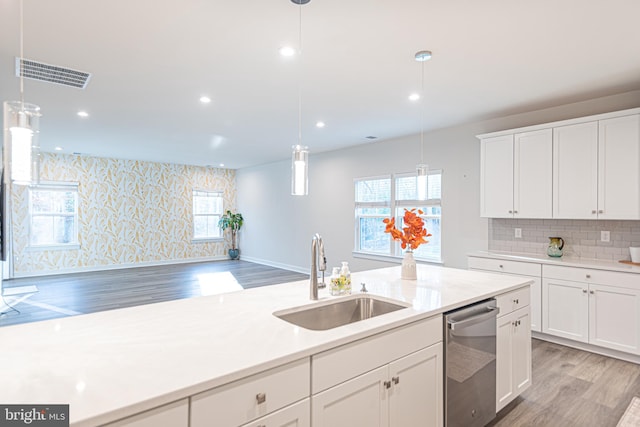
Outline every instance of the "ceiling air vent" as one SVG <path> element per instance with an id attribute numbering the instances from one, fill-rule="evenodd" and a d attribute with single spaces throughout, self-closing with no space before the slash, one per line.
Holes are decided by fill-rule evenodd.
<path id="1" fill-rule="evenodd" d="M 76 88 L 85 89 L 92 74 L 80 71 L 38 62 L 27 59 L 22 59 L 22 67 L 20 66 L 21 62 L 21 58 L 16 57 L 15 65 L 16 75 L 20 78 L 22 69 L 22 76 L 25 78 L 47 82 Z"/>

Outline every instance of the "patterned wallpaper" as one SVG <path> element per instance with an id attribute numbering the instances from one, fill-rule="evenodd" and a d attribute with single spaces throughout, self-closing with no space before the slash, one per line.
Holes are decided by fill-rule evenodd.
<path id="1" fill-rule="evenodd" d="M 28 194 L 25 187 L 14 186 L 13 205 L 14 273 L 16 277 L 60 271 L 90 270 L 112 265 L 131 266 L 138 264 L 219 257 L 224 257 L 230 245 L 230 236 L 223 242 L 192 242 L 192 192 L 193 188 L 224 192 L 224 209 L 235 209 L 236 201 L 235 171 L 184 165 L 47 153 L 43 153 L 41 168 L 41 181 L 79 182 L 79 249 L 68 250 L 27 250 L 29 237 Z"/>

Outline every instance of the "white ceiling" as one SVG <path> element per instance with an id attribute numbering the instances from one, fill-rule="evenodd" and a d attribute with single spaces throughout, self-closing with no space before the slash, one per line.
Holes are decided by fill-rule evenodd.
<path id="1" fill-rule="evenodd" d="M 25 81 L 25 100 L 42 107 L 40 143 L 44 151 L 53 151 L 56 145 L 65 148 L 63 152 L 131 159 L 240 168 L 289 158 L 291 146 L 298 142 L 298 85 L 302 88 L 302 142 L 314 153 L 371 142 L 366 135 L 386 139 L 420 132 L 420 114 L 423 108 L 425 131 L 627 91 L 640 89 L 640 0 L 469 0 L 447 1 L 423 0 L 313 0 L 302 8 L 303 56 L 281 58 L 277 50 L 285 44 L 297 45 L 300 7 L 287 0 L 115 0 L 104 2 L 80 0 L 24 0 L 24 58 L 93 73 L 85 91 L 34 81 Z M 14 73 L 14 57 L 19 55 L 19 0 L 0 0 L 0 96 L 5 100 L 19 99 L 19 82 Z M 425 49 L 433 50 L 433 59 L 425 64 L 425 105 L 408 101 L 409 94 L 420 90 L 421 64 L 413 60 L 415 52 Z M 214 100 L 202 106 L 197 99 L 205 93 Z M 81 108 L 91 114 L 84 120 L 75 115 Z M 324 130 L 314 127 L 317 120 L 327 122 Z"/>

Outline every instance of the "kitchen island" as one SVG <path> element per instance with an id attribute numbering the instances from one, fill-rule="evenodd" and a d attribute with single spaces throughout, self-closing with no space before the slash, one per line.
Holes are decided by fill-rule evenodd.
<path id="1" fill-rule="evenodd" d="M 263 372 L 290 364 L 332 349 L 427 319 L 440 319 L 443 312 L 527 286 L 529 279 L 439 267 L 419 265 L 417 281 L 400 280 L 400 268 L 396 267 L 353 273 L 354 294 L 358 292 L 363 281 L 370 294 L 401 302 L 410 307 L 377 317 L 324 331 L 312 331 L 293 325 L 273 316 L 273 312 L 310 304 L 308 280 L 229 293 L 141 306 L 47 321 L 0 328 L 0 338 L 3 344 L 0 402 L 7 404 L 70 404 L 70 425 L 80 427 L 106 424 L 137 414 L 177 402 L 189 402 L 189 397 Z M 325 288 L 320 291 L 320 300 L 334 299 Z"/>

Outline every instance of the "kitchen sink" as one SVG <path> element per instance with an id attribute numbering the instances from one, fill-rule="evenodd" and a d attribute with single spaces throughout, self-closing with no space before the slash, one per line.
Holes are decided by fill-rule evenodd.
<path id="1" fill-rule="evenodd" d="M 370 295 L 358 295 L 326 303 L 319 304 L 274 312 L 273 315 L 292 324 L 311 330 L 326 330 L 349 324 L 389 313 L 409 307 L 409 305 L 403 305 L 399 303 L 390 302 Z"/>

